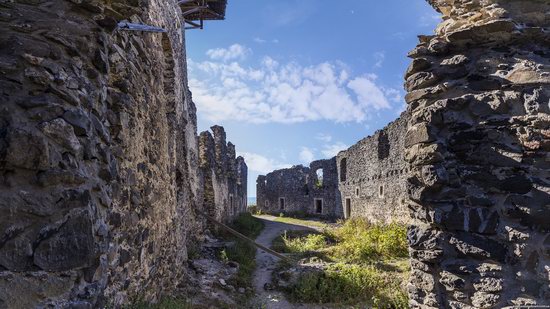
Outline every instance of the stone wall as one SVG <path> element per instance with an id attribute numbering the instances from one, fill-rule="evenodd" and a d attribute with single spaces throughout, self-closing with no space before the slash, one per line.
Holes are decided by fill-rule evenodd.
<path id="1" fill-rule="evenodd" d="M 384 128 L 365 138 L 346 150 L 339 153 L 336 158 L 338 169 L 338 185 L 341 195 L 342 212 L 345 218 L 359 216 L 367 218 L 370 222 L 382 222 L 386 223 L 394 221 L 407 222 L 409 217 L 405 202 L 407 198 L 406 181 L 407 166 L 404 160 L 404 138 L 409 118 L 404 112 L 399 118 Z"/>
<path id="2" fill-rule="evenodd" d="M 409 54 L 413 61 L 406 74 L 407 102 L 411 118 L 406 137 L 406 158 L 411 170 L 408 180 L 409 204 L 415 221 L 408 233 L 412 269 L 409 290 L 412 308 L 497 308 L 520 305 L 550 305 L 550 287 L 550 36 L 548 31 L 550 6 L 549 1 L 521 0 L 462 1 L 456 0 L 431 0 L 431 4 L 445 17 L 433 36 L 420 36 L 420 44 Z"/>
<path id="3" fill-rule="evenodd" d="M 285 169 L 276 170 L 264 176 L 260 175 L 257 180 L 257 202 L 258 206 L 262 211 L 275 214 L 284 213 L 302 213 L 330 217 L 341 217 L 340 195 L 338 189 L 336 162 L 335 158 L 331 158 L 333 159 L 313 161 L 308 168 L 300 165 Z M 322 181 L 318 174 L 318 170 L 322 170 Z"/>
<path id="4" fill-rule="evenodd" d="M 154 301 L 163 295 L 171 294 L 186 282 L 187 247 L 201 233 L 203 221 L 196 218 L 193 209 L 203 207 L 203 178 L 199 166 L 195 108 L 187 86 L 184 33 L 181 28 L 181 13 L 175 0 L 123 1 L 60 1 L 5 1 L 0 4 L 0 115 L 0 307 L 27 308 L 44 306 L 93 308 L 108 305 L 118 306 L 135 300 Z M 165 28 L 167 33 L 124 32 L 115 29 L 117 21 L 125 20 Z"/>
<path id="5" fill-rule="evenodd" d="M 247 175 L 248 171 L 243 157 L 236 157 L 234 144 L 226 143 L 226 135 L 222 126 L 214 126 L 211 128 L 214 135 L 207 131 L 201 133 L 199 139 L 199 158 L 201 173 L 203 175 L 203 198 L 205 211 L 212 217 L 220 221 L 229 221 L 239 214 L 246 211 L 247 191 Z"/>

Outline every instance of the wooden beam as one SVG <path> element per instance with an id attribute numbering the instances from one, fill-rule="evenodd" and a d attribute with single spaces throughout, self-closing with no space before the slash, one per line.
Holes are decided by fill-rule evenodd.
<path id="1" fill-rule="evenodd" d="M 262 245 L 257 243 L 253 240 L 240 233 L 209 216 L 205 213 L 199 210 L 195 209 L 195 211 L 216 225 L 221 227 L 232 234 L 250 243 L 260 249 L 274 256 L 284 260 L 286 261 L 293 262 L 290 258 Z"/>
<path id="2" fill-rule="evenodd" d="M 198 12 L 205 9 L 208 9 L 208 6 L 200 6 L 189 10 L 182 13 L 183 18 L 184 17 L 191 14 Z"/>
<path id="3" fill-rule="evenodd" d="M 119 22 L 117 26 L 118 31 L 119 30 L 132 31 L 155 32 L 159 32 L 164 33 L 167 31 L 165 29 L 158 27 L 148 25 L 144 24 L 131 23 L 127 22 Z"/>

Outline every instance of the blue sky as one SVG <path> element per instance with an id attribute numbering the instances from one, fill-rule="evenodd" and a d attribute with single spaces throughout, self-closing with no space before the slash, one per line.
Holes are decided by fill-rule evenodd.
<path id="1" fill-rule="evenodd" d="M 403 75 L 410 61 L 405 55 L 416 46 L 418 34 L 431 34 L 439 20 L 439 15 L 423 0 L 348 0 L 338 1 L 315 0 L 229 0 L 225 21 L 207 21 L 204 30 L 187 30 L 187 47 L 190 86 L 198 111 L 199 132 L 206 130 L 215 123 L 225 127 L 228 139 L 236 145 L 237 152 L 245 157 L 249 168 L 249 196 L 256 196 L 255 184 L 257 176 L 271 170 L 331 157 L 394 120 L 404 108 Z"/>

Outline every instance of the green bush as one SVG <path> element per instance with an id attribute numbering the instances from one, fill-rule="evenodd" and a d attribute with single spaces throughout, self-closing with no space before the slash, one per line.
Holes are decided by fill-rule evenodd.
<path id="1" fill-rule="evenodd" d="M 313 233 L 305 231 L 286 231 L 274 240 L 272 245 L 273 249 L 279 252 L 284 253 L 304 253 L 312 251 L 319 250 L 327 246 L 327 240 L 325 235 L 321 234 Z"/>
<path id="2" fill-rule="evenodd" d="M 241 287 L 247 287 L 251 286 L 252 280 L 252 276 L 256 266 L 255 258 L 256 252 L 256 247 L 247 241 L 241 239 L 234 236 L 227 236 L 227 238 L 234 241 L 234 245 L 226 248 L 220 252 L 220 259 L 223 261 L 234 261 L 240 264 L 237 275 L 232 283 L 236 286 Z M 261 232 L 264 226 L 261 220 L 257 219 L 249 213 L 241 213 L 234 221 L 231 226 L 233 229 L 246 236 L 253 239 L 257 237 Z"/>
<path id="3" fill-rule="evenodd" d="M 372 266 L 351 265 L 339 263 L 331 265 L 323 272 L 316 272 L 306 273 L 299 278 L 297 284 L 289 290 L 289 294 L 292 301 L 298 302 L 315 303 L 349 303 L 347 304 L 367 303 L 376 307 L 374 308 L 407 308 L 408 299 L 404 292 L 400 289 L 398 280 L 385 275 L 384 273 Z"/>
<path id="4" fill-rule="evenodd" d="M 329 264 L 325 271 L 306 273 L 299 278 L 297 284 L 288 289 L 290 299 L 297 302 L 332 303 L 342 303 L 356 305 L 367 305 L 374 308 L 407 308 L 408 298 L 400 284 L 406 279 L 409 267 L 407 258 L 406 228 L 402 225 L 394 223 L 386 225 L 371 225 L 367 220 L 358 218 L 346 221 L 339 227 L 331 229 L 326 229 L 321 233 L 313 233 L 309 231 L 290 231 L 278 237 L 273 243 L 273 248 L 280 252 L 300 254 L 301 257 L 314 256 L 328 262 L 339 262 L 334 264 Z"/>
<path id="5" fill-rule="evenodd" d="M 406 238 L 406 228 L 404 225 L 393 223 L 386 225 L 372 225 L 365 219 L 357 218 L 346 221 L 343 226 L 334 230 L 329 232 L 337 242 L 337 246 L 333 247 L 331 254 L 335 259 L 351 262 L 369 262 L 375 259 L 382 258 L 389 259 L 407 257 L 408 253 Z"/>
<path id="6" fill-rule="evenodd" d="M 232 224 L 232 228 L 244 235 L 248 237 L 253 238 L 257 237 L 263 229 L 264 225 L 261 220 L 256 218 L 249 213 L 241 213 L 234 221 Z"/>
<path id="7" fill-rule="evenodd" d="M 247 209 L 249 213 L 251 213 L 253 215 L 261 215 L 262 213 L 261 209 L 256 205 L 249 205 Z"/>

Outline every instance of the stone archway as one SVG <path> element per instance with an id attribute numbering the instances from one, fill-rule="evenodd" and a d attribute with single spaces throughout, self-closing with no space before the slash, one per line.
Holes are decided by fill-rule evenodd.
<path id="1" fill-rule="evenodd" d="M 543 29 L 550 26 L 546 12 L 550 11 L 549 2 L 508 0 L 475 1 L 428 0 L 445 17 L 433 36 L 420 36 L 420 43 L 409 55 L 413 60 L 405 76 L 406 80 L 408 111 L 411 115 L 405 142 L 410 171 L 408 181 L 409 206 L 414 221 L 408 232 L 412 270 L 409 286 L 410 303 L 413 308 L 497 308 L 513 305 L 547 304 L 550 294 L 549 284 L 550 260 L 550 192 L 548 152 L 550 148 L 550 84 L 549 33 Z"/>

